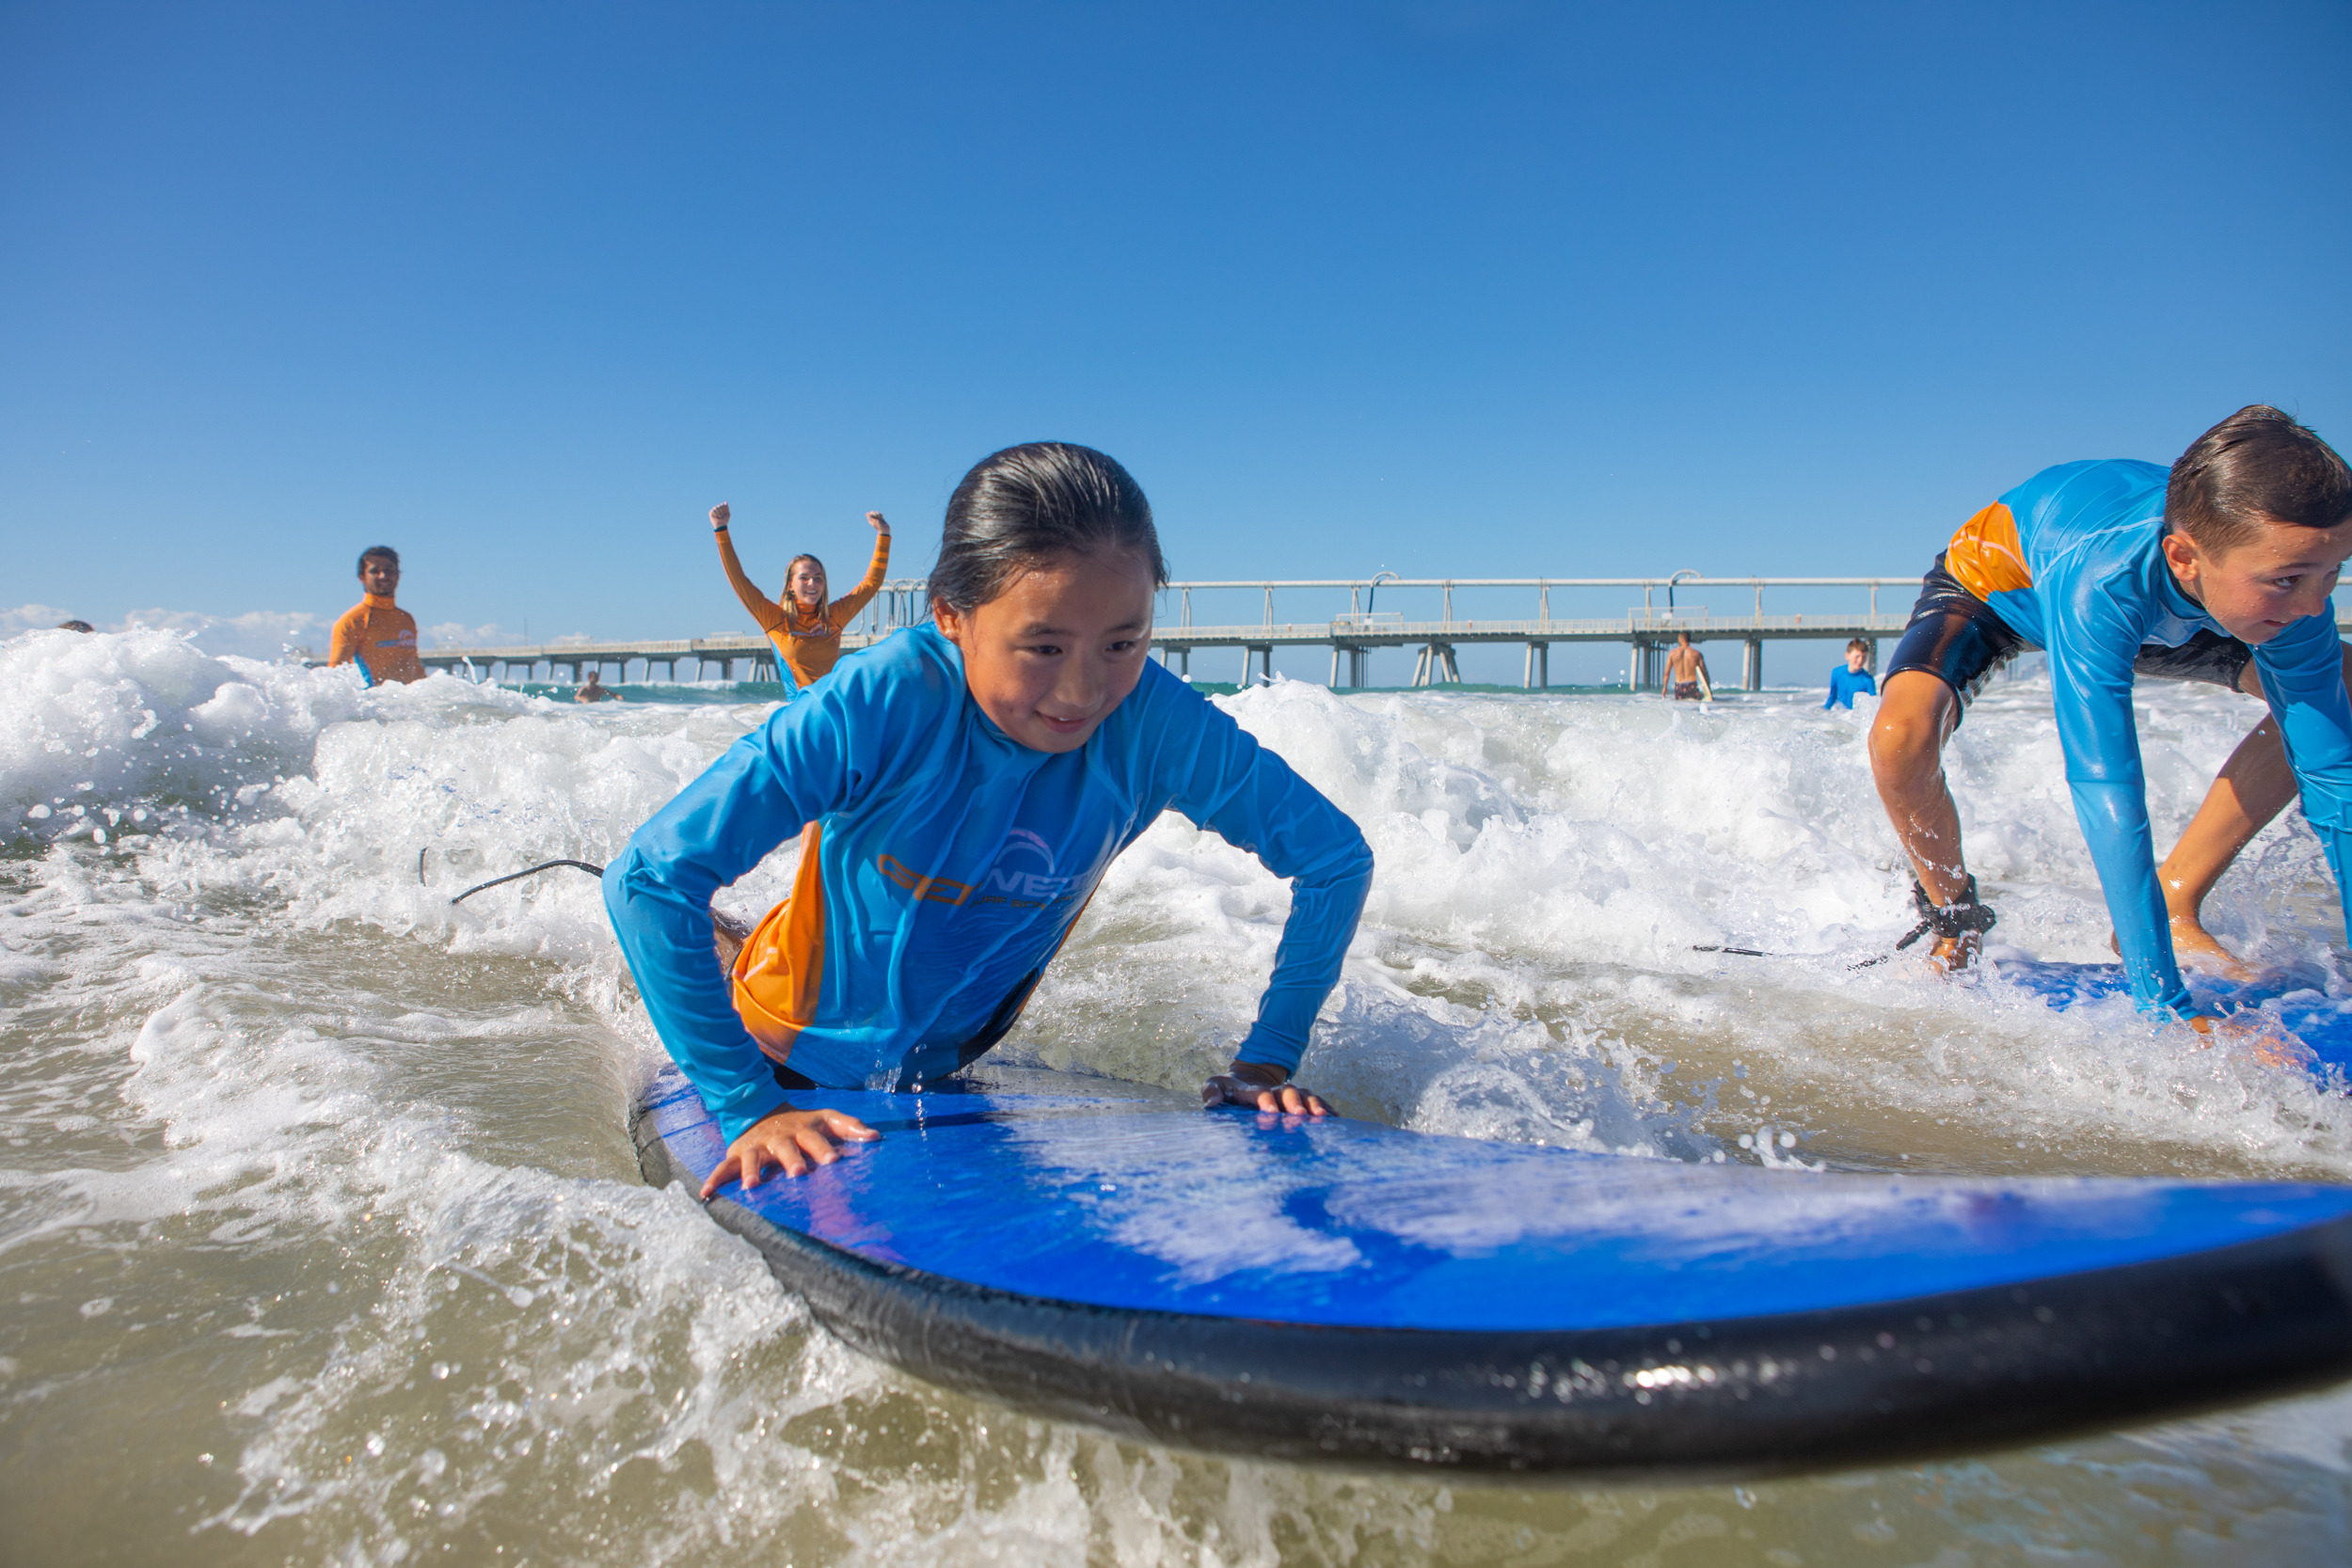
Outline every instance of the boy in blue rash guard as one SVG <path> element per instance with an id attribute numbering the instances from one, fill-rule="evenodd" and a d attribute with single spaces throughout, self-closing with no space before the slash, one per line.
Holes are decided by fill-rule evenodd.
<path id="1" fill-rule="evenodd" d="M 1849 641 L 1844 663 L 1833 671 L 1823 708 L 1851 708 L 1853 696 L 1860 694 L 1877 695 L 1876 680 L 1865 667 L 1869 656 L 1868 644 L 1859 638 Z"/>
<path id="2" fill-rule="evenodd" d="M 2175 942 L 2227 958 L 2197 921 L 2198 904 L 2223 868 L 2297 788 L 2340 888 L 2352 861 L 2352 701 L 2330 594 L 2352 549 L 2352 471 L 2327 443 L 2277 409 L 2256 404 L 2209 429 L 2171 468 L 2126 460 L 2072 463 L 2042 471 L 1968 520 L 1937 560 L 1889 669 L 1870 743 L 1880 795 L 1918 878 L 1914 893 L 1945 967 L 1966 965 L 1992 919 L 1964 866 L 1956 811 L 1940 769 L 1940 748 L 1990 673 L 2027 646 L 2048 650 L 2056 716 L 2077 816 L 2098 869 L 2133 993 L 2141 1006 L 2188 1016 L 2189 997 L 2175 964 Z M 2265 698 L 2271 716 L 2238 747 L 2161 873 L 2154 863 L 2131 700 L 2135 674 L 2210 681 Z"/>
<path id="3" fill-rule="evenodd" d="M 954 1073 L 1006 1035 L 1113 859 L 1168 808 L 1250 851 L 1295 885 L 1292 910 L 1256 1022 L 1203 1100 L 1319 1117 L 1327 1107 L 1289 1080 L 1339 970 L 1369 887 L 1373 858 L 1355 824 L 1225 715 L 1148 657 L 1154 589 L 1168 579 L 1146 499 L 1126 471 L 1101 452 L 1057 443 L 1010 448 L 977 465 L 952 496 L 931 586 L 935 621 L 849 658 L 736 744 L 639 832 L 604 875 L 607 908 L 653 1022 L 730 1142 L 703 1196 L 732 1177 L 755 1187 L 770 1164 L 791 1176 L 836 1158 L 833 1139 L 876 1136 L 850 1116 L 791 1106 L 791 1087 L 920 1085 Z M 794 888 L 723 971 L 710 938 L 710 896 L 796 834 L 803 840 Z"/>

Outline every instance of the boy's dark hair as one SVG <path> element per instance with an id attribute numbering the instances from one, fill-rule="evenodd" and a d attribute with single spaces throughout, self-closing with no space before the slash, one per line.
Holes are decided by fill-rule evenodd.
<path id="1" fill-rule="evenodd" d="M 2326 441 L 2279 408 L 2258 404 L 2240 409 L 2201 435 L 2172 467 L 2166 495 L 2167 524 L 2186 533 L 2202 549 L 2217 558 L 2249 540 L 2265 519 L 2311 528 L 2330 528 L 2352 518 L 2352 469 Z"/>
<path id="2" fill-rule="evenodd" d="M 1858 638 L 1850 639 L 1845 648 L 1850 651 L 1862 651 L 1867 657 L 1869 652 L 1869 645 L 1865 640 Z"/>
<path id="3" fill-rule="evenodd" d="M 356 575 L 364 576 L 367 561 L 380 558 L 387 560 L 396 571 L 400 565 L 400 559 L 397 551 L 389 546 L 376 546 L 365 549 L 358 558 Z"/>
<path id="4" fill-rule="evenodd" d="M 1104 548 L 1131 550 L 1142 557 L 1157 588 L 1168 580 L 1150 506 L 1140 487 L 1120 465 L 1101 451 L 1070 443 L 1049 442 L 1013 446 L 986 457 L 967 473 L 947 502 L 940 553 L 928 579 L 930 598 L 964 614 L 1000 594 L 1015 577 L 1046 557 Z"/>

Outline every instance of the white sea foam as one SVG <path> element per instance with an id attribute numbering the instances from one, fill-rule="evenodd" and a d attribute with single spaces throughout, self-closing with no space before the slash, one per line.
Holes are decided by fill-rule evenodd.
<path id="1" fill-rule="evenodd" d="M 205 1557 L 391 1561 L 500 1545 L 573 1560 L 705 1560 L 722 1552 L 816 1561 L 1246 1561 L 1643 1550 L 1778 1518 L 1808 1563 L 1853 1555 L 1853 1527 L 1899 1518 L 1915 1559 L 2014 1542 L 2131 1556 L 2137 1524 L 2104 1524 L 2113 1469 L 2137 1451 L 2172 1467 L 2181 1509 L 2259 1514 L 2289 1547 L 2341 1539 L 2350 1402 L 2338 1396 L 1941 1472 L 1977 1515 L 1848 1482 L 1677 1492 L 1654 1519 L 1629 1492 L 1521 1507 L 1416 1481 L 1364 1482 L 1134 1449 L 925 1389 L 834 1346 L 685 1196 L 643 1186 L 622 1127 L 628 1098 L 658 1057 L 585 876 L 559 871 L 448 905 L 469 883 L 558 855 L 597 862 L 765 709 L 721 704 L 572 705 L 446 679 L 365 691 L 346 673 L 207 654 L 179 632 L 28 633 L 0 643 L 0 966 L 10 1068 L 0 1079 L 0 1252 L 28 1285 L 1 1311 L 0 1421 L 48 1423 L 4 1484 L 90 1553 L 160 1549 L 111 1498 L 162 1487 Z M 1378 886 L 1305 1073 L 1345 1108 L 1427 1129 L 1645 1157 L 2006 1172 L 2352 1177 L 2352 1118 L 2305 1080 L 2189 1043 L 2119 1004 L 2057 1015 L 1994 978 L 1939 985 L 1906 964 L 1847 970 L 1908 927 L 1904 881 L 1868 780 L 1861 719 L 1779 698 L 1677 709 L 1648 699 L 1333 694 L 1281 682 L 1218 701 L 1358 817 L 1379 857 Z M 1120 861 L 1007 1053 L 1014 1057 L 1188 1086 L 1247 1029 L 1288 897 L 1248 856 L 1168 818 Z M 1998 938 L 2052 958 L 2101 958 L 2107 927 L 2059 773 L 2044 690 L 2026 681 L 1985 698 L 1959 733 L 1953 769 L 1975 864 L 2004 913 Z M 2293 818 L 2264 836 L 2210 907 L 2225 937 L 2342 980 L 2340 927 L 2314 842 Z M 2175 832 L 2256 709 L 2220 693 L 2161 687 L 2144 694 L 2141 730 L 2160 844 Z M 789 886 L 789 847 L 726 896 L 755 914 Z M 1820 957 L 1765 963 L 1691 951 L 1724 942 Z M 1177 1270 L 1218 1265 L 1182 1236 L 1152 1234 Z M 1298 1237 L 1228 1231 L 1218 1244 L 1270 1255 Z"/>

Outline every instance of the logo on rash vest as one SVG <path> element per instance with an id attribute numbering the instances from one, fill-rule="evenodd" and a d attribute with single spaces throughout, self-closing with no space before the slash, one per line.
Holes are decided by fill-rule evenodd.
<path id="1" fill-rule="evenodd" d="M 915 873 L 887 854 L 878 856 L 878 868 L 887 879 L 912 892 L 916 899 L 961 905 L 973 892 L 971 884 L 938 877 L 926 877 Z"/>
<path id="2" fill-rule="evenodd" d="M 923 877 L 887 854 L 878 856 L 878 869 L 892 882 L 910 891 L 918 899 L 961 906 L 978 893 L 977 903 L 1033 909 L 1065 895 L 1073 879 L 1057 874 L 1056 856 L 1047 842 L 1034 831 L 1013 828 L 978 885 L 937 876 Z"/>
<path id="3" fill-rule="evenodd" d="M 1041 836 L 1026 829 L 1012 829 L 981 885 L 991 898 L 1008 902 L 1045 902 L 1060 895 L 1073 879 L 1056 875 L 1056 857 Z"/>

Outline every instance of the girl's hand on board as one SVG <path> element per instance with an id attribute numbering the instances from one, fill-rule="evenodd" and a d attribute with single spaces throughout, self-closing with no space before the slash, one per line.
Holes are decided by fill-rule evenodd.
<path id="1" fill-rule="evenodd" d="M 890 535 L 891 530 L 882 514 L 878 511 L 868 511 L 866 515 L 870 525 L 880 533 L 885 536 Z"/>
<path id="2" fill-rule="evenodd" d="M 1264 1064 L 1236 1061 L 1227 1074 L 1210 1078 L 1200 1090 L 1204 1107 L 1224 1104 L 1239 1105 L 1270 1114 L 1320 1117 L 1335 1115 L 1318 1096 L 1299 1085 L 1287 1082 L 1287 1072 Z"/>
<path id="3" fill-rule="evenodd" d="M 707 1201 L 728 1180 L 739 1180 L 746 1191 L 759 1186 L 768 1166 L 773 1164 L 787 1177 L 799 1178 L 814 1165 L 829 1164 L 840 1157 L 834 1140 L 874 1141 L 881 1135 L 848 1114 L 828 1110 L 800 1111 L 787 1106 L 761 1119 L 736 1139 L 703 1186 L 700 1195 Z"/>
<path id="4" fill-rule="evenodd" d="M 730 520 L 731 513 L 728 503 L 721 503 L 711 508 L 708 515 L 714 530 L 725 528 Z"/>

